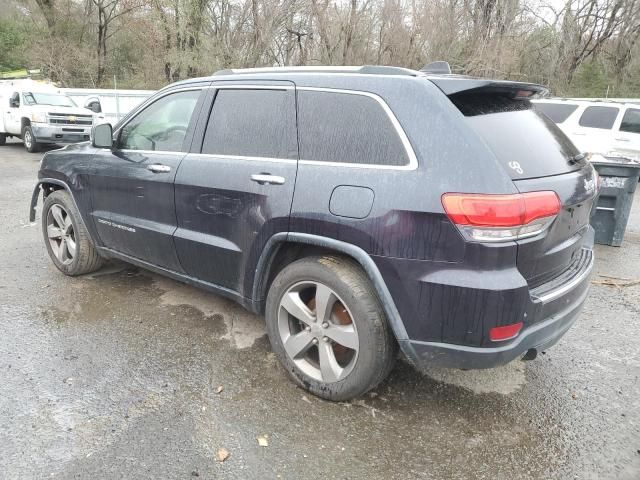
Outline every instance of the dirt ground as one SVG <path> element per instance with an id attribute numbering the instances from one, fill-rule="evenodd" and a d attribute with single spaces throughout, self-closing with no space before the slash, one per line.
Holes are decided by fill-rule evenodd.
<path id="1" fill-rule="evenodd" d="M 640 285 L 621 287 L 594 284 L 581 319 L 557 345 L 533 362 L 517 362 L 489 372 L 434 370 L 423 376 L 401 361 L 386 382 L 365 397 L 349 403 L 330 403 L 316 398 L 295 387 L 284 375 L 269 347 L 262 320 L 225 299 L 123 264 L 113 264 L 90 276 L 69 279 L 58 272 L 46 256 L 39 223 L 28 224 L 28 206 L 42 154 L 27 154 L 18 142 L 0 148 L 2 179 L 0 198 L 0 479 L 76 478 L 99 479 L 123 478 L 326 479 L 640 479 Z M 636 199 L 627 235 L 621 248 L 598 246 L 594 282 L 606 280 L 601 275 L 640 279 L 640 197 Z M 231 453 L 224 463 L 216 462 L 216 452 L 223 447 Z M 268 446 L 259 446 L 258 436 L 266 436 Z"/>

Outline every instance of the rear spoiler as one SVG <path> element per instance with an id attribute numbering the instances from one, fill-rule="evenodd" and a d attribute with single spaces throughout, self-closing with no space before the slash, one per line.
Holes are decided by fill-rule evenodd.
<path id="1" fill-rule="evenodd" d="M 548 93 L 548 89 L 540 85 L 531 83 L 485 79 L 452 75 L 426 75 L 426 78 L 436 85 L 445 95 L 449 96 L 462 93 L 467 94 L 479 93 L 483 94 L 490 93 L 501 93 L 510 95 L 514 98 L 525 98 L 542 97 Z"/>

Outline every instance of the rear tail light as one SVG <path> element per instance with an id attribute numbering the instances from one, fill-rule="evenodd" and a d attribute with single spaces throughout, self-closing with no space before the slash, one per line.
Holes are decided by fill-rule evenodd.
<path id="1" fill-rule="evenodd" d="M 523 326 L 523 321 L 518 323 L 502 326 L 491 328 L 489 334 L 490 340 L 495 342 L 508 340 L 516 337 L 519 333 Z"/>
<path id="2" fill-rule="evenodd" d="M 534 236 L 543 232 L 553 221 L 559 212 L 561 207 L 560 201 L 556 193 L 552 191 L 542 191 L 519 194 L 494 195 L 488 194 L 446 193 L 442 196 L 442 203 L 446 213 L 449 218 L 469 240 L 475 241 L 494 242 L 514 240 Z"/>

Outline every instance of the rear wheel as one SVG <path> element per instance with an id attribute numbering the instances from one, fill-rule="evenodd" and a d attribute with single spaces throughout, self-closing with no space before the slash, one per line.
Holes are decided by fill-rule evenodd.
<path id="1" fill-rule="evenodd" d="M 378 385 L 388 374 L 393 366 L 397 351 L 397 346 L 373 287 L 360 267 L 351 261 L 337 257 L 326 256 L 305 258 L 292 263 L 276 276 L 268 293 L 266 311 L 267 329 L 272 346 L 281 363 L 296 383 L 319 397 L 336 401 L 346 400 L 359 396 Z"/>
<path id="2" fill-rule="evenodd" d="M 35 153 L 39 151 L 40 145 L 36 141 L 36 139 L 30 126 L 25 126 L 22 133 L 22 137 L 25 148 L 29 153 Z"/>
<path id="3" fill-rule="evenodd" d="M 42 227 L 44 239 L 50 258 L 58 269 L 66 275 L 73 276 L 89 273 L 97 270 L 102 266 L 103 261 L 92 244 L 81 218 L 68 192 L 59 190 L 48 195 L 44 203 L 42 214 Z"/>

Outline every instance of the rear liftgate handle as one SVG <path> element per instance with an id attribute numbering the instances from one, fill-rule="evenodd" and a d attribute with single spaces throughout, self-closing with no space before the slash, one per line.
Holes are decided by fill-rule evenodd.
<path id="1" fill-rule="evenodd" d="M 261 185 L 269 184 L 278 185 L 283 185 L 285 182 L 285 178 L 281 176 L 273 175 L 266 173 L 259 174 L 252 174 L 250 178 L 252 181 L 256 182 Z"/>

